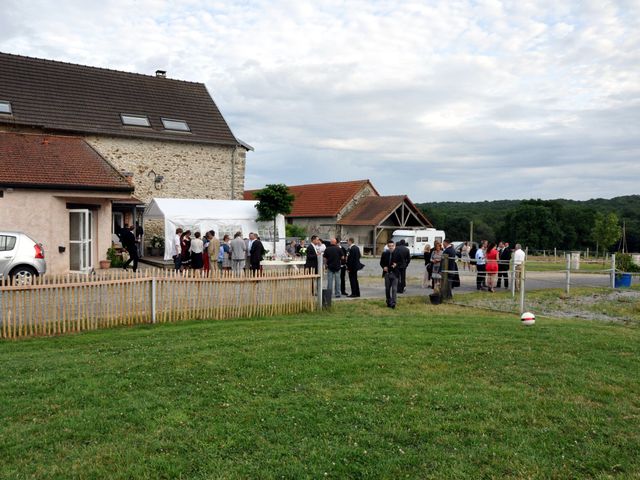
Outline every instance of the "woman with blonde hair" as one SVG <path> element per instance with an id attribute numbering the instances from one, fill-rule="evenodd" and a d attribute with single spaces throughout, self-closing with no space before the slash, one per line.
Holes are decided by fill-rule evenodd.
<path id="1" fill-rule="evenodd" d="M 431 253 L 432 275 L 431 274 L 432 282 L 432 287 L 435 293 L 439 292 L 440 288 L 441 273 L 441 264 L 443 257 L 443 247 L 441 242 L 437 241 L 434 244 L 434 248 Z"/>

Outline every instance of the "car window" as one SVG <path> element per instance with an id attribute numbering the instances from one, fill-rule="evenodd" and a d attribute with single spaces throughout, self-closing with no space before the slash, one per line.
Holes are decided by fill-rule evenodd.
<path id="1" fill-rule="evenodd" d="M 14 249 L 16 242 L 17 238 L 15 236 L 1 235 L 0 236 L 0 251 L 9 251 Z"/>

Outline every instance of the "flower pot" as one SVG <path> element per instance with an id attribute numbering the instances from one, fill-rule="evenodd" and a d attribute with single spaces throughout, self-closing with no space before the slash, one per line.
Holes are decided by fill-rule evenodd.
<path id="1" fill-rule="evenodd" d="M 111 262 L 108 260 L 100 260 L 99 263 L 101 269 L 106 269 L 110 268 Z"/>
<path id="2" fill-rule="evenodd" d="M 615 276 L 614 285 L 615 288 L 630 288 L 631 286 L 632 275 L 629 273 L 624 273 L 622 274 L 618 274 Z"/>

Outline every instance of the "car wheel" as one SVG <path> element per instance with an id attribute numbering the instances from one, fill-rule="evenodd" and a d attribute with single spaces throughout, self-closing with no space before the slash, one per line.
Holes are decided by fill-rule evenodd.
<path id="1" fill-rule="evenodd" d="M 11 281 L 13 285 L 29 285 L 33 284 L 34 279 L 37 275 L 36 270 L 31 267 L 27 266 L 18 266 L 11 271 L 10 275 Z"/>

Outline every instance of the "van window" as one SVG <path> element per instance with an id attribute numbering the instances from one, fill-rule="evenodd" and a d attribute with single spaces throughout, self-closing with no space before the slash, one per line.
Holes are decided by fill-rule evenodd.
<path id="1" fill-rule="evenodd" d="M 443 239 L 441 236 L 437 236 L 439 237 L 435 237 L 435 242 L 437 242 L 442 243 Z"/>
<path id="2" fill-rule="evenodd" d="M 12 236 L 2 235 L 0 235 L 0 251 L 9 251 L 14 249 L 16 242 L 16 237 Z"/>

